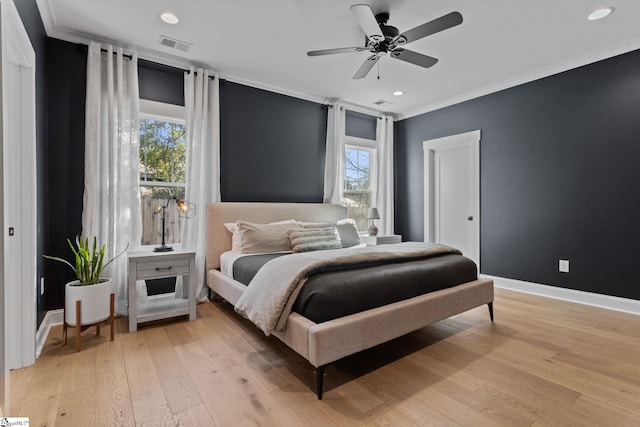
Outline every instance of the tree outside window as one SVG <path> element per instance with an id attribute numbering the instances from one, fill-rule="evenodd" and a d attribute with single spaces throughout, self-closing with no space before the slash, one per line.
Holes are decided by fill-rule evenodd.
<path id="1" fill-rule="evenodd" d="M 371 200 L 371 170 L 372 150 L 364 148 L 359 148 L 347 146 L 345 150 L 345 169 L 344 178 L 343 201 L 346 205 L 348 209 L 348 216 L 356 220 L 356 225 L 359 230 L 365 230 L 368 228 L 366 216 Z"/>
<path id="2" fill-rule="evenodd" d="M 176 199 L 183 199 L 185 194 L 186 162 L 185 127 L 184 123 L 176 120 L 161 119 L 142 115 L 140 122 L 140 182 L 143 228 L 142 245 L 160 244 L 162 232 L 162 219 L 158 211 L 159 207 L 167 205 L 165 224 L 165 239 L 167 244 L 180 243 L 180 238 L 182 221 L 175 206 Z"/>

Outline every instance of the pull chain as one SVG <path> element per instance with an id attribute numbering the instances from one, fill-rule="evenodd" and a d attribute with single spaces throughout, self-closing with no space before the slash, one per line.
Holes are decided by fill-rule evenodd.
<path id="1" fill-rule="evenodd" d="M 377 65 L 377 79 L 380 80 L 380 63 L 378 60 Z"/>

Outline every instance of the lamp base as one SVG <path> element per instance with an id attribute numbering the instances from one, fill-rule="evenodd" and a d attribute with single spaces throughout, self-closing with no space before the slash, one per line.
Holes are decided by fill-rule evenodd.
<path id="1" fill-rule="evenodd" d="M 371 236 L 376 236 L 378 233 L 378 229 L 375 225 L 371 225 L 368 230 L 368 234 Z"/>
<path id="2" fill-rule="evenodd" d="M 162 246 L 158 246 L 154 248 L 154 252 L 167 252 L 175 250 L 172 248 L 174 247 L 163 245 Z"/>

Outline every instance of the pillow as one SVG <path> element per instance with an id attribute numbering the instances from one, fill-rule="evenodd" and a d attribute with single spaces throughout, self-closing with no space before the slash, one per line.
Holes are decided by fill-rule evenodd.
<path id="1" fill-rule="evenodd" d="M 344 219 L 335 222 L 322 223 L 306 222 L 299 222 L 303 228 L 320 228 L 336 226 L 339 237 L 343 248 L 355 246 L 361 244 L 361 240 L 356 225 L 355 220 L 350 218 Z"/>
<path id="2" fill-rule="evenodd" d="M 335 226 L 320 228 L 308 228 L 292 229 L 288 231 L 288 236 L 290 240 L 292 249 L 294 253 L 331 249 L 340 249 L 342 246 L 338 237 L 337 230 Z"/>
<path id="3" fill-rule="evenodd" d="M 231 251 L 235 251 L 240 252 L 242 248 L 241 234 L 240 234 L 237 222 L 231 223 L 224 223 L 225 228 L 232 234 L 232 246 Z M 295 220 L 289 219 L 291 220 L 286 220 L 270 223 L 271 224 L 286 224 L 295 223 Z"/>
<path id="4" fill-rule="evenodd" d="M 240 252 L 244 254 L 255 253 L 260 253 L 283 252 L 292 250 L 291 244 L 287 232 L 290 229 L 298 229 L 302 227 L 293 220 L 288 220 L 267 224 L 259 224 L 243 221 L 237 221 L 238 231 L 240 235 Z"/>
<path id="5" fill-rule="evenodd" d="M 340 239 L 343 248 L 355 246 L 361 244 L 361 240 L 354 219 L 345 219 L 337 222 L 336 226 Z"/>
<path id="6" fill-rule="evenodd" d="M 233 222 L 235 223 L 224 223 L 224 225 L 227 229 L 232 235 L 232 246 L 231 251 L 240 251 L 241 249 L 241 237 L 239 232 L 238 231 L 238 227 L 237 223 Z"/>
<path id="7" fill-rule="evenodd" d="M 304 228 L 322 228 L 331 227 L 336 225 L 336 221 L 330 222 L 302 222 L 298 221 L 299 224 Z"/>

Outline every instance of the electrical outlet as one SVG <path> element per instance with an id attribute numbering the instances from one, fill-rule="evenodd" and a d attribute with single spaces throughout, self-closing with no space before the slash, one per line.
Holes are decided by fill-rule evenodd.
<path id="1" fill-rule="evenodd" d="M 43 277 L 41 277 L 40 286 L 40 295 L 44 295 L 45 291 L 45 278 Z"/>
<path id="2" fill-rule="evenodd" d="M 563 259 L 559 260 L 559 270 L 560 272 L 569 273 L 569 260 L 561 260 Z"/>

